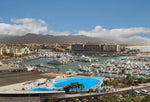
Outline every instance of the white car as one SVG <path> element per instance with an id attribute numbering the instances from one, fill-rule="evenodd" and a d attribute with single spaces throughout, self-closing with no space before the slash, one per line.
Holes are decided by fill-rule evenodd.
<path id="1" fill-rule="evenodd" d="M 99 96 L 98 98 L 100 101 L 103 97 L 104 96 Z"/>
<path id="2" fill-rule="evenodd" d="M 142 92 L 135 90 L 134 89 L 134 94 L 140 94 Z"/>
<path id="3" fill-rule="evenodd" d="M 141 88 L 140 93 L 145 95 L 148 94 L 148 90 L 142 89 Z"/>

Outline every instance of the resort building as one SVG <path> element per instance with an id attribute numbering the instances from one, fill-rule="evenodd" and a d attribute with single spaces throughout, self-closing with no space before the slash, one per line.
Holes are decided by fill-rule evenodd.
<path id="1" fill-rule="evenodd" d="M 10 54 L 11 52 L 10 48 L 6 47 L 2 49 L 2 52 L 5 54 Z"/>
<path id="2" fill-rule="evenodd" d="M 82 44 L 72 44 L 71 47 L 72 51 L 75 52 L 80 52 L 84 51 L 84 45 Z"/>
<path id="3" fill-rule="evenodd" d="M 96 52 L 100 52 L 100 47 L 99 43 L 95 42 L 89 42 L 85 44 L 84 47 L 84 51 L 89 51 Z"/>
<path id="4" fill-rule="evenodd" d="M 101 51 L 104 52 L 120 52 L 120 46 L 118 45 L 101 45 Z"/>
<path id="5" fill-rule="evenodd" d="M 3 55 L 3 49 L 4 48 L 0 47 L 0 56 Z"/>
<path id="6" fill-rule="evenodd" d="M 113 44 L 115 45 L 111 44 L 113 45 L 107 44 L 108 45 L 104 44 L 106 45 L 101 45 L 97 42 L 87 42 L 85 45 L 81 44 L 72 44 L 72 52 L 76 53 L 80 53 L 93 55 L 98 54 L 104 54 L 115 55 L 113 54 L 118 55 L 120 52 L 120 45 L 117 45 Z"/>
<path id="7" fill-rule="evenodd" d="M 15 48 L 11 47 L 6 47 L 2 49 L 2 53 L 6 55 L 19 56 L 26 54 L 31 54 L 31 52 L 29 48 L 25 47 L 26 48 L 22 48 L 14 47 Z"/>

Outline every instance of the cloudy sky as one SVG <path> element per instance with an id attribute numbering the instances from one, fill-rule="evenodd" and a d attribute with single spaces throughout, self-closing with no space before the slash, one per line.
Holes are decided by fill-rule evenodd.
<path id="1" fill-rule="evenodd" d="M 0 34 L 15 35 L 24 35 L 28 33 L 46 34 L 59 35 L 83 35 L 102 38 L 106 39 L 121 40 L 140 42 L 150 43 L 150 5 L 149 7 L 150 1 L 148 0 L 0 0 Z"/>

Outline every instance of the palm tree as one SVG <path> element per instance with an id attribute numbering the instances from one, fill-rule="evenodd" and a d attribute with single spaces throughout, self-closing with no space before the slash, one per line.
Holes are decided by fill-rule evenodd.
<path id="1" fill-rule="evenodd" d="M 132 96 L 128 95 L 126 95 L 124 100 L 126 101 L 124 102 L 133 102 Z"/>
<path id="2" fill-rule="evenodd" d="M 129 73 L 125 79 L 124 77 L 124 83 L 130 86 L 134 83 L 134 79 L 132 78 L 130 74 Z"/>
<path id="3" fill-rule="evenodd" d="M 113 82 L 112 82 L 115 89 L 118 87 L 119 83 L 117 79 L 114 79 Z"/>
<path id="4" fill-rule="evenodd" d="M 114 102 L 118 102 L 119 100 L 119 96 L 115 95 L 114 98 L 113 96 Z"/>
<path id="5" fill-rule="evenodd" d="M 82 92 L 83 87 L 84 88 L 86 87 L 82 84 L 78 85 L 80 86 Z"/>
<path id="6" fill-rule="evenodd" d="M 105 80 L 104 83 L 104 85 L 108 85 L 109 84 L 109 80 Z"/>
<path id="7" fill-rule="evenodd" d="M 70 86 L 70 87 L 72 90 L 72 92 L 75 87 L 75 83 L 72 82 Z"/>
<path id="8" fill-rule="evenodd" d="M 64 87 L 65 92 L 68 93 L 71 87 L 69 86 L 71 85 L 68 85 Z"/>
<path id="9" fill-rule="evenodd" d="M 80 88 L 80 85 L 77 81 L 75 84 L 76 91 L 77 93 L 77 89 Z"/>

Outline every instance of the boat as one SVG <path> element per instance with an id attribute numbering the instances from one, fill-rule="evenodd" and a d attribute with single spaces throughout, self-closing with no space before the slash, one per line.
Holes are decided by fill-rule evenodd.
<path id="1" fill-rule="evenodd" d="M 64 64 L 62 61 L 58 60 L 55 60 L 55 59 L 47 63 L 49 64 L 60 65 Z"/>
<path id="2" fill-rule="evenodd" d="M 124 62 L 123 60 L 123 64 L 130 64 L 130 61 L 129 60 L 125 60 Z"/>
<path id="3" fill-rule="evenodd" d="M 35 70 L 33 66 L 25 66 L 23 69 L 26 71 L 34 71 Z"/>
<path id="4" fill-rule="evenodd" d="M 90 64 L 89 66 L 96 68 L 100 68 L 101 65 L 102 67 L 102 64 L 94 63 Z"/>
<path id="5" fill-rule="evenodd" d="M 74 57 L 68 54 L 63 54 L 65 55 L 59 55 L 59 57 L 58 57 L 53 60 L 47 63 L 50 64 L 60 65 L 63 64 L 68 64 L 74 61 Z"/>
<path id="6" fill-rule="evenodd" d="M 66 74 L 70 75 L 71 74 L 75 72 L 73 70 L 69 70 L 65 72 L 67 73 Z"/>
<path id="7" fill-rule="evenodd" d="M 82 72 L 91 72 L 91 68 L 83 66 L 79 66 L 78 70 Z"/>
<path id="8" fill-rule="evenodd" d="M 81 61 L 86 62 L 94 62 L 98 61 L 98 58 L 91 58 L 87 56 L 82 55 L 81 57 L 76 60 L 78 61 L 80 61 L 83 62 Z"/>

